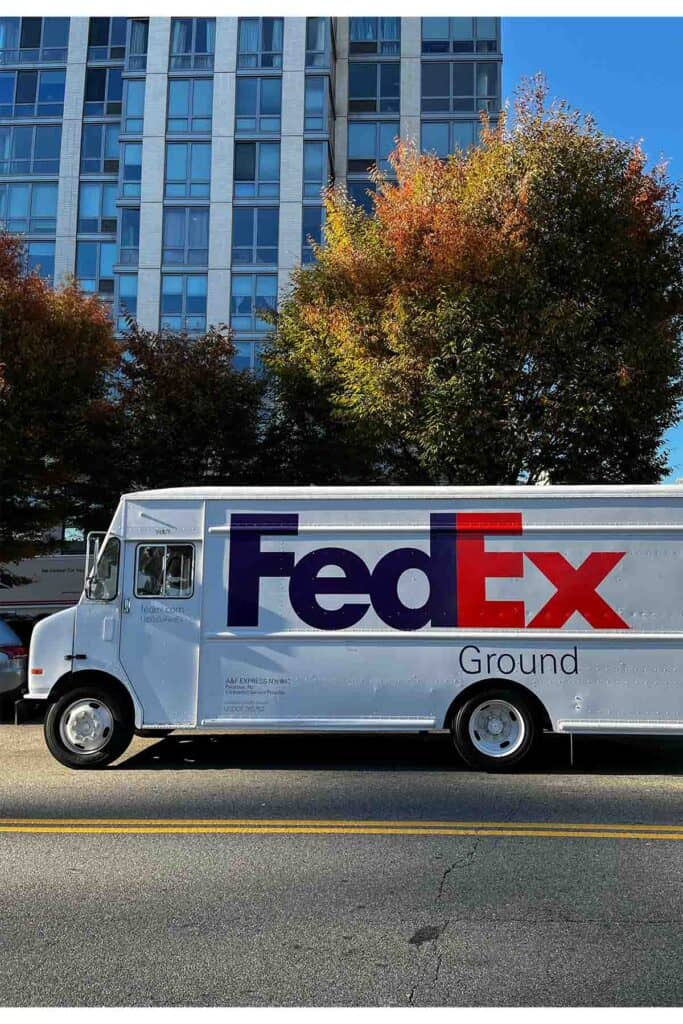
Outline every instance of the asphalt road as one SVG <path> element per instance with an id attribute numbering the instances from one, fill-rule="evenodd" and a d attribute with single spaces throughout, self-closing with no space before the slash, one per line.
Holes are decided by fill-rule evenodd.
<path id="1" fill-rule="evenodd" d="M 580 738 L 570 769 L 567 738 L 550 738 L 534 771 L 509 777 L 471 773 L 457 764 L 444 737 L 174 736 L 162 741 L 137 739 L 119 763 L 101 772 L 71 772 L 50 759 L 39 726 L 0 727 L 0 1005 L 680 1005 L 683 1001 L 683 741 Z"/>

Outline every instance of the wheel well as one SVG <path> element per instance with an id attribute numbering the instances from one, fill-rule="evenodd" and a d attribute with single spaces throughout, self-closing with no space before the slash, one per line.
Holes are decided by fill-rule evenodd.
<path id="1" fill-rule="evenodd" d="M 48 700 L 53 703 L 70 691 L 89 684 L 95 684 L 116 692 L 130 716 L 131 723 L 135 721 L 135 707 L 131 696 L 127 689 L 116 677 L 104 672 L 93 670 L 84 670 L 76 673 L 68 672 L 59 679 L 50 692 Z"/>
<path id="2" fill-rule="evenodd" d="M 478 693 L 483 693 L 494 687 L 501 686 L 518 692 L 528 700 L 534 710 L 538 722 L 543 729 L 552 730 L 552 724 L 549 713 L 541 700 L 530 690 L 526 686 L 508 678 L 493 678 L 476 681 L 456 696 L 449 707 L 444 720 L 444 728 L 449 728 L 458 710 L 465 702 Z"/>

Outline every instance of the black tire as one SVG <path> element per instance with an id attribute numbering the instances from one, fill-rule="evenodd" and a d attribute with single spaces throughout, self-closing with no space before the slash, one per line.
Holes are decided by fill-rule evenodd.
<path id="1" fill-rule="evenodd" d="M 115 690 L 92 684 L 75 687 L 60 697 L 49 707 L 44 726 L 44 734 L 48 748 L 55 758 L 67 767 L 74 769 L 102 768 L 114 761 L 127 749 L 133 735 L 133 721 L 125 702 Z M 112 727 L 108 730 L 104 745 L 95 751 L 76 751 L 67 746 L 61 734 L 61 726 L 71 707 L 78 701 L 91 702 L 95 705 L 104 705 L 112 719 Z"/>
<path id="2" fill-rule="evenodd" d="M 457 752 L 468 765 L 474 769 L 499 773 L 513 770 L 523 761 L 530 757 L 538 742 L 540 731 L 534 708 L 529 700 L 515 689 L 492 685 L 490 689 L 481 691 L 464 702 L 457 710 L 451 724 L 452 739 Z M 522 738 L 516 746 L 514 741 L 507 741 L 511 752 L 505 753 L 506 736 L 502 735 L 499 747 L 495 754 L 489 754 L 476 745 L 470 734 L 470 724 L 477 737 L 475 713 L 486 716 L 486 705 L 496 701 L 502 701 L 513 709 L 510 716 L 522 731 Z M 484 745 L 488 737 L 480 738 L 480 744 Z M 492 737 L 490 747 L 498 740 Z"/>

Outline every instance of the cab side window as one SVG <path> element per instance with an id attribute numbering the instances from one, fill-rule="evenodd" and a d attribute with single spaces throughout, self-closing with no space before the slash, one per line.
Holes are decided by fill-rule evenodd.
<path id="1" fill-rule="evenodd" d="M 190 598 L 193 593 L 194 559 L 194 545 L 162 544 L 140 545 L 137 550 L 135 597 Z"/>

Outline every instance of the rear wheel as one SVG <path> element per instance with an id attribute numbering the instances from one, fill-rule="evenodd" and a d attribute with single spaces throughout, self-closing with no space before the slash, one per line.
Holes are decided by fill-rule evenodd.
<path id="1" fill-rule="evenodd" d="M 457 751 L 467 764 L 476 769 L 497 772 L 510 771 L 530 755 L 537 742 L 539 731 L 534 712 L 529 701 L 517 691 L 503 687 L 493 687 L 468 699 L 458 710 L 454 717 L 451 728 L 453 741 Z"/>
<path id="2" fill-rule="evenodd" d="M 104 687 L 89 685 L 71 690 L 51 705 L 45 720 L 44 732 L 47 745 L 54 757 L 66 766 L 76 769 L 104 767 L 120 756 L 128 746 L 133 734 L 133 723 L 125 705 L 116 692 L 110 692 Z"/>

